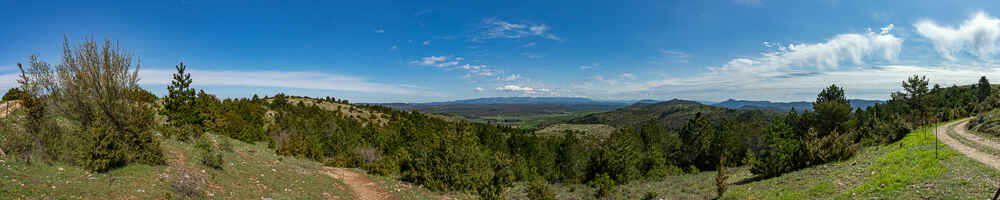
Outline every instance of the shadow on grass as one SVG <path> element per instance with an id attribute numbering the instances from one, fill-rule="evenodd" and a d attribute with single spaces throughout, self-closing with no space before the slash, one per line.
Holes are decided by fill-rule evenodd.
<path id="1" fill-rule="evenodd" d="M 752 176 L 754 177 L 745 178 L 739 181 L 732 183 L 732 185 L 742 185 L 759 181 L 765 180 L 772 177 L 760 176 Z"/>

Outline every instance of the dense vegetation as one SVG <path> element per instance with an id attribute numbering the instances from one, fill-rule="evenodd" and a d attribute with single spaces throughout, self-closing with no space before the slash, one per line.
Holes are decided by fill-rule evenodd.
<path id="1" fill-rule="evenodd" d="M 328 97 L 320 99 L 277 94 L 273 97 L 229 98 L 222 100 L 211 94 L 191 88 L 192 80 L 185 64 L 178 64 L 166 97 L 158 98 L 137 86 L 139 65 L 132 66 L 132 56 L 109 41 L 100 47 L 90 39 L 75 48 L 66 43 L 63 63 L 53 68 L 32 55 L 29 67 L 22 68 L 21 87 L 4 95 L 20 101 L 27 118 L 13 128 L 4 126 L 0 147 L 26 159 L 73 163 L 93 171 L 102 172 L 132 163 L 163 164 L 163 155 L 155 133 L 193 143 L 202 151 L 201 162 L 210 167 L 223 170 L 221 152 L 228 148 L 208 140 L 202 133 L 209 132 L 250 143 L 263 142 L 280 155 L 312 159 L 333 166 L 362 168 L 376 174 L 392 176 L 436 190 L 454 190 L 476 192 L 486 199 L 500 199 L 503 188 L 516 181 L 531 181 L 532 196 L 543 199 L 550 198 L 547 183 L 583 183 L 596 188 L 601 196 L 609 195 L 616 186 L 639 180 L 655 180 L 667 176 L 704 170 L 718 170 L 717 191 L 720 196 L 726 191 L 726 167 L 749 164 L 753 173 L 766 178 L 810 166 L 849 158 L 865 145 L 884 144 L 899 140 L 914 127 L 983 112 L 999 102 L 988 84 L 970 87 L 929 88 L 925 78 L 915 76 L 903 82 L 904 92 L 894 93 L 887 103 L 853 111 L 842 88 L 833 84 L 819 93 L 811 111 L 781 113 L 769 111 L 726 109 L 680 100 L 651 104 L 638 104 L 611 112 L 596 114 L 573 120 L 578 123 L 604 123 L 620 128 L 606 137 L 593 137 L 570 131 L 560 134 L 538 135 L 534 131 L 495 124 L 445 120 L 415 111 L 401 111 L 378 105 L 349 105 L 347 101 Z M 166 123 L 156 123 L 157 116 L 166 117 Z"/>

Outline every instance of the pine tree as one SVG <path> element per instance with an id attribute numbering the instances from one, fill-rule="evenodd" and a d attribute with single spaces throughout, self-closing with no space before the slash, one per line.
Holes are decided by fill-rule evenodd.
<path id="1" fill-rule="evenodd" d="M 842 88 L 834 84 L 823 90 L 819 93 L 813 107 L 819 119 L 818 123 L 816 125 L 821 136 L 823 136 L 839 128 L 843 132 L 842 124 L 850 119 L 851 108 Z"/>
<path id="2" fill-rule="evenodd" d="M 992 91 L 991 85 L 985 76 L 982 76 L 979 80 L 978 84 L 976 87 L 976 91 L 978 99 L 981 103 L 983 101 L 991 95 L 991 89 Z"/>
<path id="3" fill-rule="evenodd" d="M 167 87 L 169 93 L 165 101 L 165 105 L 164 114 L 169 117 L 169 122 L 176 126 L 191 125 L 200 124 L 201 120 L 195 108 L 195 90 L 189 86 L 192 82 L 192 80 L 189 73 L 185 73 L 187 66 L 182 62 L 175 66 L 177 73 L 173 74 L 173 79 L 170 86 Z"/>

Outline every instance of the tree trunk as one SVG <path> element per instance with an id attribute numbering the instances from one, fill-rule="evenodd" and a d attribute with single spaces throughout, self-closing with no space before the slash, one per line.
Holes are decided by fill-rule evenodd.
<path id="1" fill-rule="evenodd" d="M 717 169 L 717 175 L 716 179 L 717 193 L 718 196 L 717 199 L 721 199 L 723 195 L 726 190 L 727 185 L 725 181 L 728 178 L 725 171 L 726 171 L 726 167 L 725 163 L 727 158 L 725 156 L 721 156 L 719 161 Z"/>

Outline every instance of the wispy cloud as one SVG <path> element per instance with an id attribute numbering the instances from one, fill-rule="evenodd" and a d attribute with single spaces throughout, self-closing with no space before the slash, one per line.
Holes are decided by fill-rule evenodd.
<path id="1" fill-rule="evenodd" d="M 535 24 L 525 23 L 521 24 L 508 22 L 497 18 L 487 18 L 482 20 L 479 34 L 472 37 L 473 40 L 478 40 L 502 38 L 512 38 L 535 37 L 539 37 L 552 40 L 561 40 L 563 39 L 549 32 L 551 28 L 545 24 Z"/>
<path id="2" fill-rule="evenodd" d="M 507 78 L 511 78 L 510 76 L 506 77 L 501 77 L 504 75 L 504 71 L 496 70 L 485 65 L 481 65 L 467 64 L 469 63 L 461 64 L 466 61 L 463 57 L 445 56 L 431 56 L 427 57 L 424 57 L 419 60 L 412 61 L 409 63 L 424 66 L 431 66 L 439 68 L 444 68 L 448 71 L 455 70 L 460 70 L 467 73 L 461 77 L 467 79 L 475 77 L 491 77 L 491 79 L 502 80 Z M 520 75 L 513 74 L 514 79 L 519 79 Z"/>
<path id="3" fill-rule="evenodd" d="M 430 45 L 431 41 L 429 40 L 427 40 L 423 42 L 422 43 L 423 46 L 427 46 Z"/>
<path id="4" fill-rule="evenodd" d="M 601 65 L 599 64 L 601 63 L 595 62 L 588 65 L 580 65 L 579 68 L 581 70 L 587 70 L 592 69 Z"/>
<path id="5" fill-rule="evenodd" d="M 660 54 L 664 57 L 662 58 L 665 59 L 671 62 L 678 63 L 689 63 L 690 54 L 681 51 L 671 50 L 660 50 Z"/>
<path id="6" fill-rule="evenodd" d="M 530 52 L 524 52 L 520 54 L 531 59 L 543 58 L 546 55 Z"/>
<path id="7" fill-rule="evenodd" d="M 450 61 L 448 56 L 431 56 L 427 57 L 424 57 L 419 60 L 413 61 L 411 61 L 411 64 L 415 64 L 423 66 L 427 66 L 444 67 L 453 66 L 458 64 L 458 62 L 454 60 Z"/>
<path id="8" fill-rule="evenodd" d="M 914 25 L 918 33 L 932 42 L 937 52 L 943 57 L 949 60 L 953 61 L 957 60 L 956 55 L 962 52 L 966 52 L 977 57 L 982 60 L 989 60 L 997 51 L 997 43 L 1000 36 L 1000 19 L 990 16 L 983 12 L 978 12 L 970 18 L 957 27 L 939 25 L 932 21 L 926 20 L 919 22 Z"/>
<path id="9" fill-rule="evenodd" d="M 19 73 L 20 72 L 11 72 L 4 74 L 0 74 L 0 89 L 7 89 L 11 88 L 18 87 L 17 81 Z"/>
<path id="10" fill-rule="evenodd" d="M 503 78 L 504 81 L 513 81 L 517 80 L 521 78 L 520 75 L 516 74 L 512 74 Z"/>
<path id="11" fill-rule="evenodd" d="M 546 93 L 551 91 L 550 89 L 540 88 L 535 88 L 523 86 L 515 85 L 503 85 L 505 86 L 498 87 L 494 90 L 506 92 L 518 92 L 526 94 L 533 94 L 545 92 Z"/>
<path id="12" fill-rule="evenodd" d="M 478 92 L 484 92 L 485 90 L 484 88 L 480 87 L 476 87 L 474 90 Z"/>
<path id="13" fill-rule="evenodd" d="M 383 33 L 386 32 L 382 29 L 377 29 L 373 32 L 378 33 Z"/>
<path id="14" fill-rule="evenodd" d="M 194 81 L 192 85 L 197 86 L 238 86 L 271 87 L 306 89 L 348 91 L 357 92 L 410 95 L 422 95 L 425 91 L 417 91 L 412 87 L 374 82 L 360 77 L 320 72 L 296 71 L 239 71 L 229 70 L 225 71 L 203 70 L 189 70 Z M 175 70 L 159 69 L 142 69 L 139 73 L 141 79 L 140 84 L 156 84 L 163 85 L 170 84 L 172 74 L 176 72 Z"/>
<path id="15" fill-rule="evenodd" d="M 623 79 L 629 80 L 633 80 L 637 78 L 636 77 L 634 74 L 630 73 L 624 73 L 619 76 Z"/>

